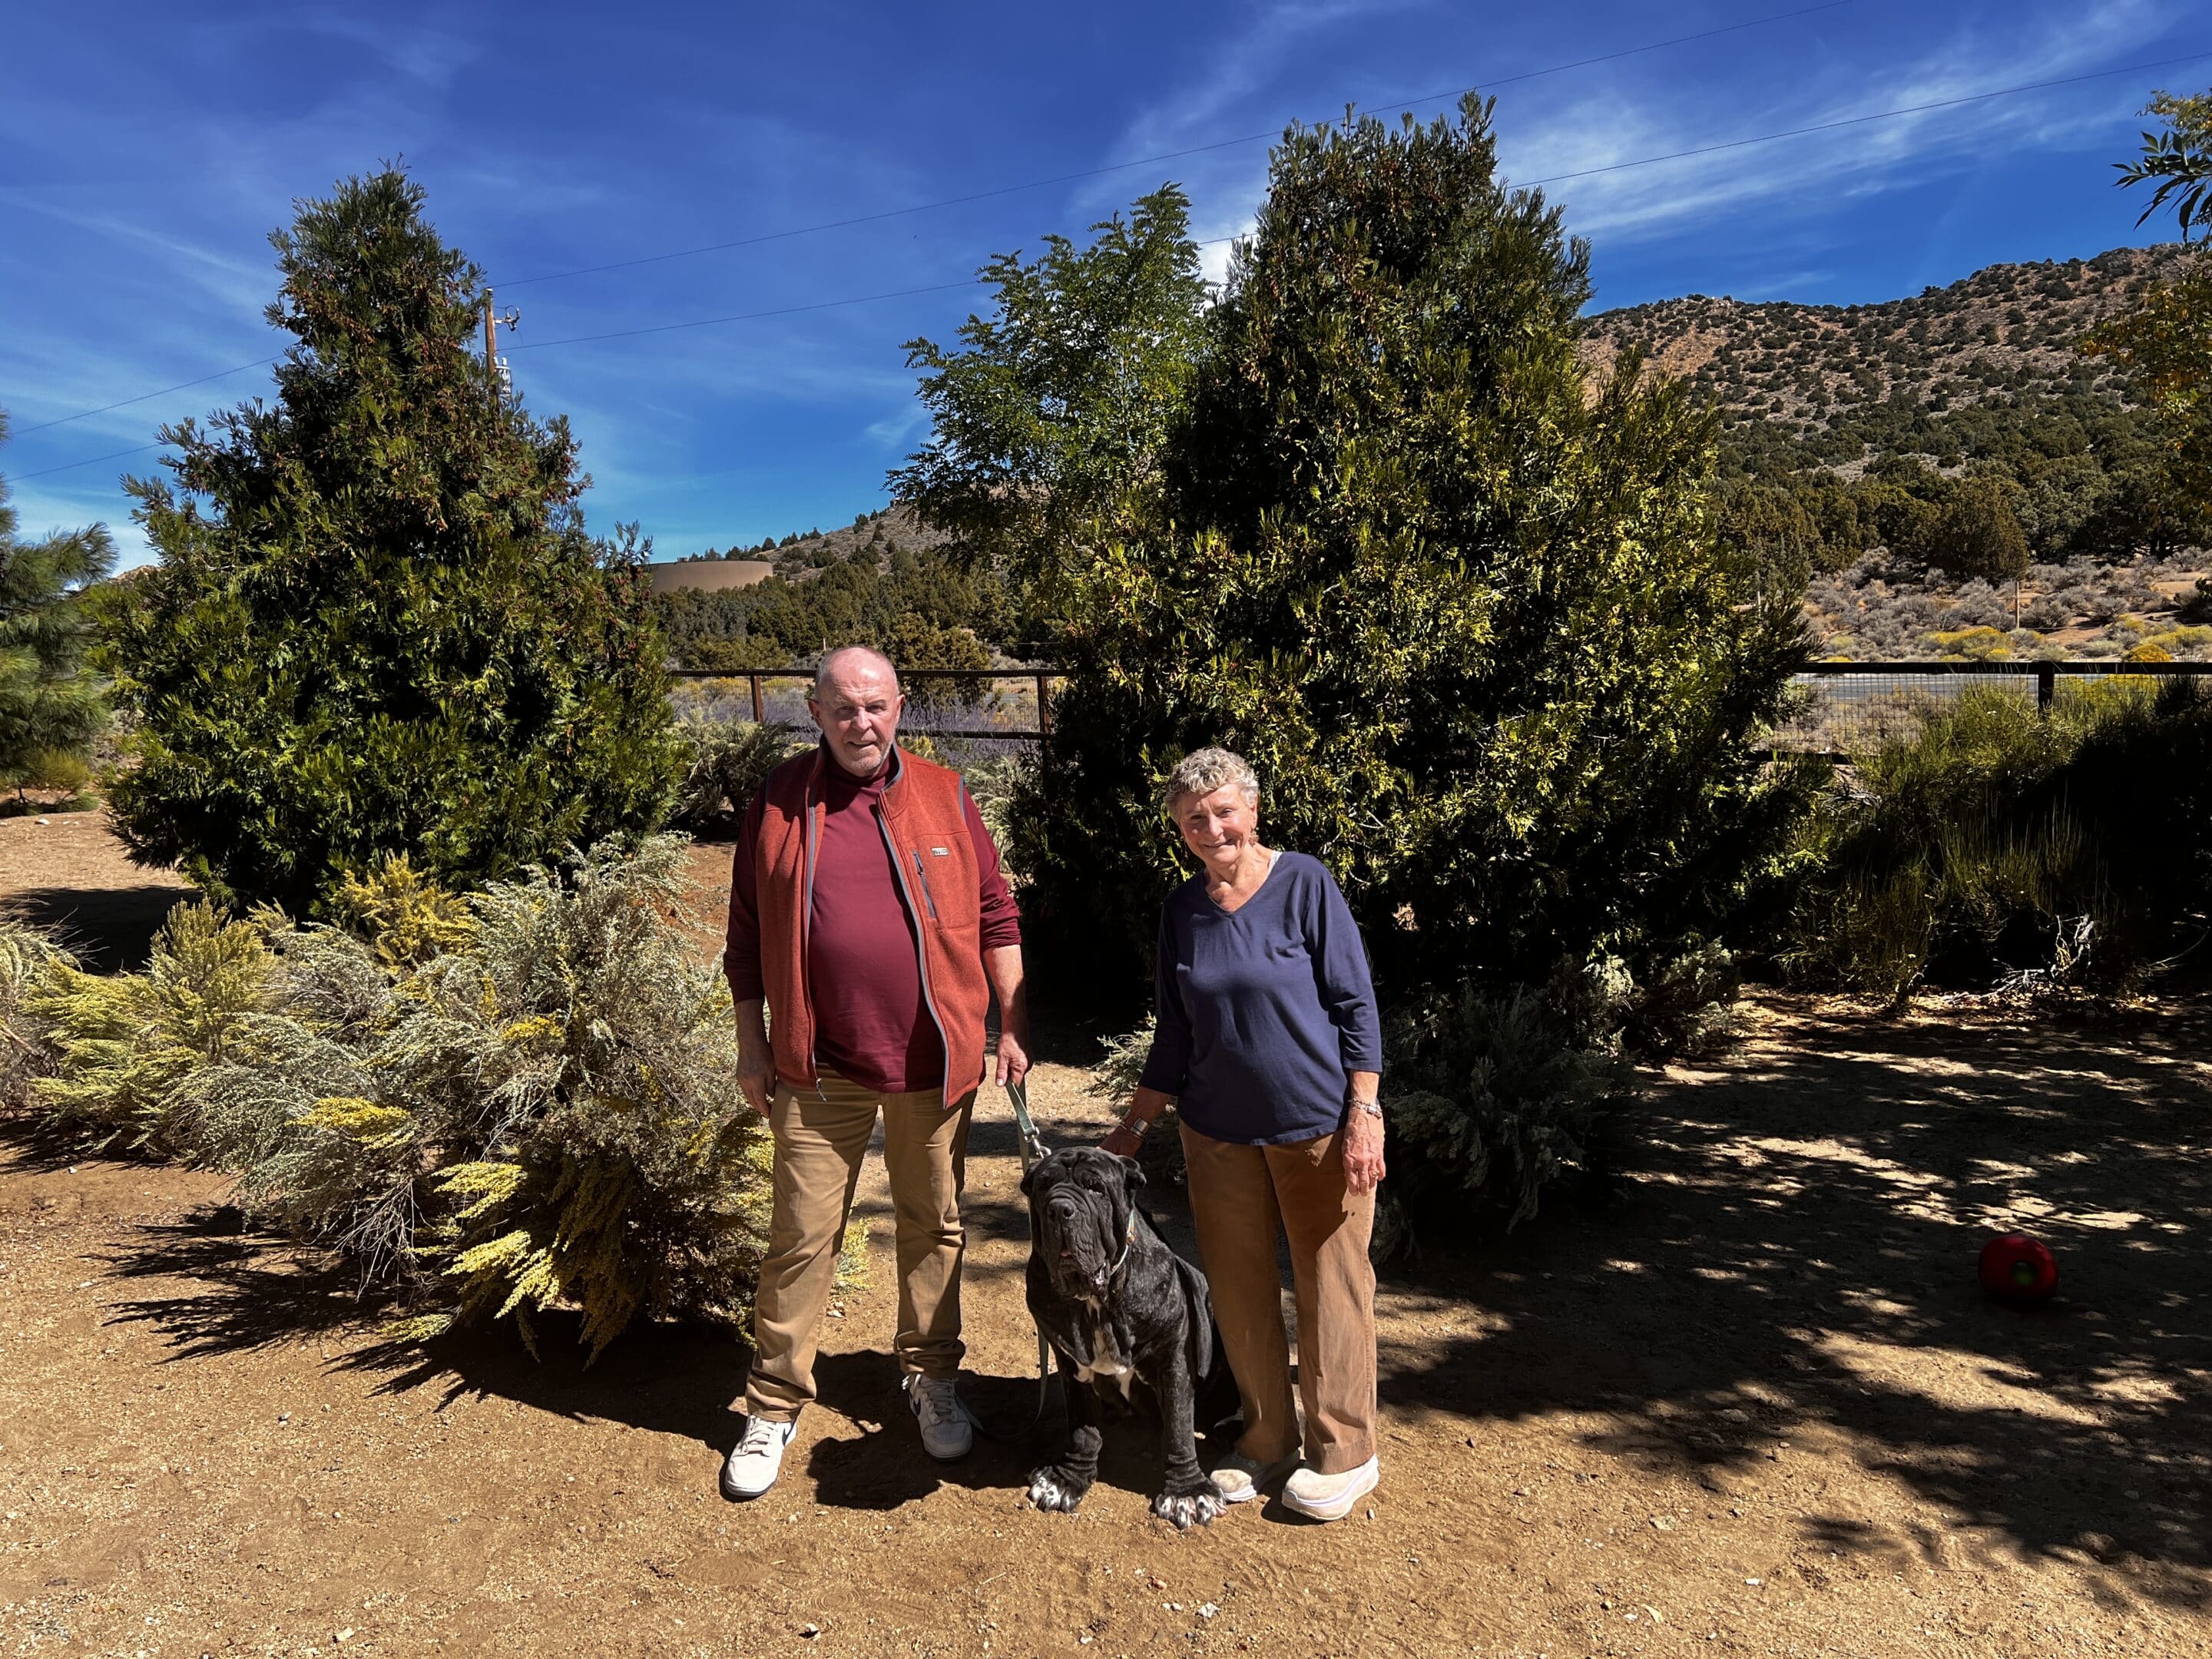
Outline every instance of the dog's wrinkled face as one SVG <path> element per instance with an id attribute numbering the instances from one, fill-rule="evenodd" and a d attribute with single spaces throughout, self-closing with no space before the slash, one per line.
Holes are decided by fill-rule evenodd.
<path id="1" fill-rule="evenodd" d="M 1034 1242 L 1055 1290 L 1064 1297 L 1096 1303 L 1105 1297 L 1113 1267 L 1121 1256 L 1133 1207 L 1133 1191 L 1145 1183 L 1136 1162 L 1089 1146 L 1054 1152 L 1033 1166 L 1022 1183 L 1030 1202 Z"/>

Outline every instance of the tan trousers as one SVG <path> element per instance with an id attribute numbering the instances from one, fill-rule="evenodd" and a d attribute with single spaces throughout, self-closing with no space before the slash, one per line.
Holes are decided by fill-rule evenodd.
<path id="1" fill-rule="evenodd" d="M 834 1284 L 837 1255 L 867 1146 L 879 1111 L 885 1127 L 884 1155 L 893 1200 L 900 1291 L 896 1350 L 903 1372 L 946 1376 L 957 1376 L 965 1350 L 960 1336 L 960 1276 L 965 1242 L 959 1209 L 973 1093 L 946 1109 L 939 1090 L 889 1094 L 824 1073 L 819 1092 L 779 1084 L 769 1114 L 775 1151 L 769 1248 L 761 1271 L 754 1322 L 755 1355 L 741 1404 L 749 1414 L 780 1421 L 793 1419 L 816 1396 L 813 1369 L 823 1319 Z"/>
<path id="2" fill-rule="evenodd" d="M 1304 1462 L 1319 1474 L 1333 1474 L 1356 1468 L 1376 1454 L 1376 1338 L 1374 1311 L 1375 1278 L 1369 1255 L 1375 1194 L 1352 1195 L 1346 1188 L 1339 1133 L 1283 1146 L 1255 1146 L 1215 1141 L 1185 1127 L 1182 1130 L 1191 1209 L 1224 1348 L 1242 1398 L 1244 1429 L 1236 1449 L 1248 1457 L 1271 1463 L 1297 1455 L 1301 1446 L 1275 1250 L 1279 1232 L 1287 1236 L 1293 1273 L 1298 1338 L 1298 1390 L 1305 1407 Z"/>

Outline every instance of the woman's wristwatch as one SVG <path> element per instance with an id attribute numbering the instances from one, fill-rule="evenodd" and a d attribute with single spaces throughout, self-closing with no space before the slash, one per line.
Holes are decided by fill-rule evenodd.
<path id="1" fill-rule="evenodd" d="M 1150 1129 L 1152 1120 L 1139 1116 L 1133 1109 L 1121 1119 L 1117 1127 L 1130 1133 L 1140 1140 Z"/>

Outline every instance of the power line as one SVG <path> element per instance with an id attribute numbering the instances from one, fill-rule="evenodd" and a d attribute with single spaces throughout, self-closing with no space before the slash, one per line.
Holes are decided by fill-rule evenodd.
<path id="1" fill-rule="evenodd" d="M 1849 118 L 1528 180 L 1523 187 L 1533 187 L 1740 149 L 1924 112 L 2201 61 L 2212 52 L 2205 52 L 2073 76 L 2031 83 Z M 724 316 L 514 345 L 509 350 L 536 349 L 630 337 L 796 314 L 975 287 L 986 279 L 973 277 L 956 282 Z M 22 481 L 164 447 L 153 444 L 17 476 Z M 276 361 L 272 358 L 184 384 L 188 386 Z M 1225 236 L 1197 242 L 1194 246 L 1215 246 L 1237 239 Z M 137 402 L 164 394 L 157 392 L 125 402 Z"/>
<path id="2" fill-rule="evenodd" d="M 496 280 L 489 286 L 510 288 L 641 266 L 854 227 L 1097 177 L 1271 139 L 1279 136 L 1279 128 L 1151 156 L 925 203 L 700 246 L 522 278 Z M 1851 5 L 1856 0 L 1822 0 L 1818 3 L 1481 82 L 1485 88 L 1510 85 Z M 274 357 L 234 367 L 106 405 L 15 429 L 18 437 L 127 407 L 276 362 Z M 535 343 L 537 346 L 573 343 L 787 314 L 793 312 L 903 295 L 880 295 L 805 307 L 553 342 Z M 1370 100 L 1364 107 L 1401 107 L 1455 97 L 1474 88 L 1462 88 L 1401 99 Z"/>
<path id="3" fill-rule="evenodd" d="M 950 198 L 711 244 L 516 279 L 498 279 L 492 286 L 511 288 L 634 268 L 855 227 L 1095 178 L 1280 137 L 1281 126 L 1270 130 L 1079 171 L 992 188 Z M 1360 108 L 1402 107 L 1458 97 L 1467 92 L 1511 85 L 1850 5 L 1856 0 L 1822 0 L 1820 3 L 1484 82 L 1480 84 L 1404 98 L 1370 100 Z"/>
<path id="4" fill-rule="evenodd" d="M 1526 187 L 1534 187 L 1687 158 L 1697 157 L 1801 136 L 1805 136 L 2031 92 L 2058 88 L 2199 61 L 2212 55 L 2212 51 L 2180 57 L 1920 104 L 1679 151 L 1566 173 L 1527 181 Z"/>
<path id="5" fill-rule="evenodd" d="M 59 472 L 167 447 L 164 442 L 155 442 L 118 452 L 15 476 L 13 482 L 21 483 Z"/>
<path id="6" fill-rule="evenodd" d="M 225 369 L 171 386 L 68 416 L 15 429 L 14 435 L 20 436 L 87 418 L 163 396 L 253 368 L 268 366 L 279 360 L 271 357 Z"/>

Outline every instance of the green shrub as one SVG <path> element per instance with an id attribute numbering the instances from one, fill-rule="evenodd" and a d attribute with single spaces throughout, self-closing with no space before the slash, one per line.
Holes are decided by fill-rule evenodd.
<path id="1" fill-rule="evenodd" d="M 1977 686 L 1855 763 L 1805 826 L 1812 872 L 1795 902 L 1783 963 L 1801 979 L 1902 1000 L 1917 985 L 2066 984 L 2125 990 L 2189 945 L 2212 906 L 2212 702 L 2186 681 L 2160 690 L 2124 675 L 2100 684 L 2063 683 L 2048 717 L 2015 691 Z"/>
<path id="2" fill-rule="evenodd" d="M 1634 984 L 1617 959 L 1559 971 L 1541 994 L 1518 986 L 1495 995 L 1468 986 L 1452 999 L 1393 1021 L 1383 1085 L 1391 1172 L 1384 1212 L 1378 1216 L 1376 1253 L 1383 1258 L 1411 1249 L 1426 1228 L 1462 1229 L 1469 1201 L 1478 1197 L 1503 1212 L 1509 1229 L 1535 1215 L 1546 1188 L 1584 1164 L 1594 1125 L 1600 1114 L 1634 1092 L 1634 1070 L 1623 1053 L 1622 1031 L 1633 1003 Z"/>

